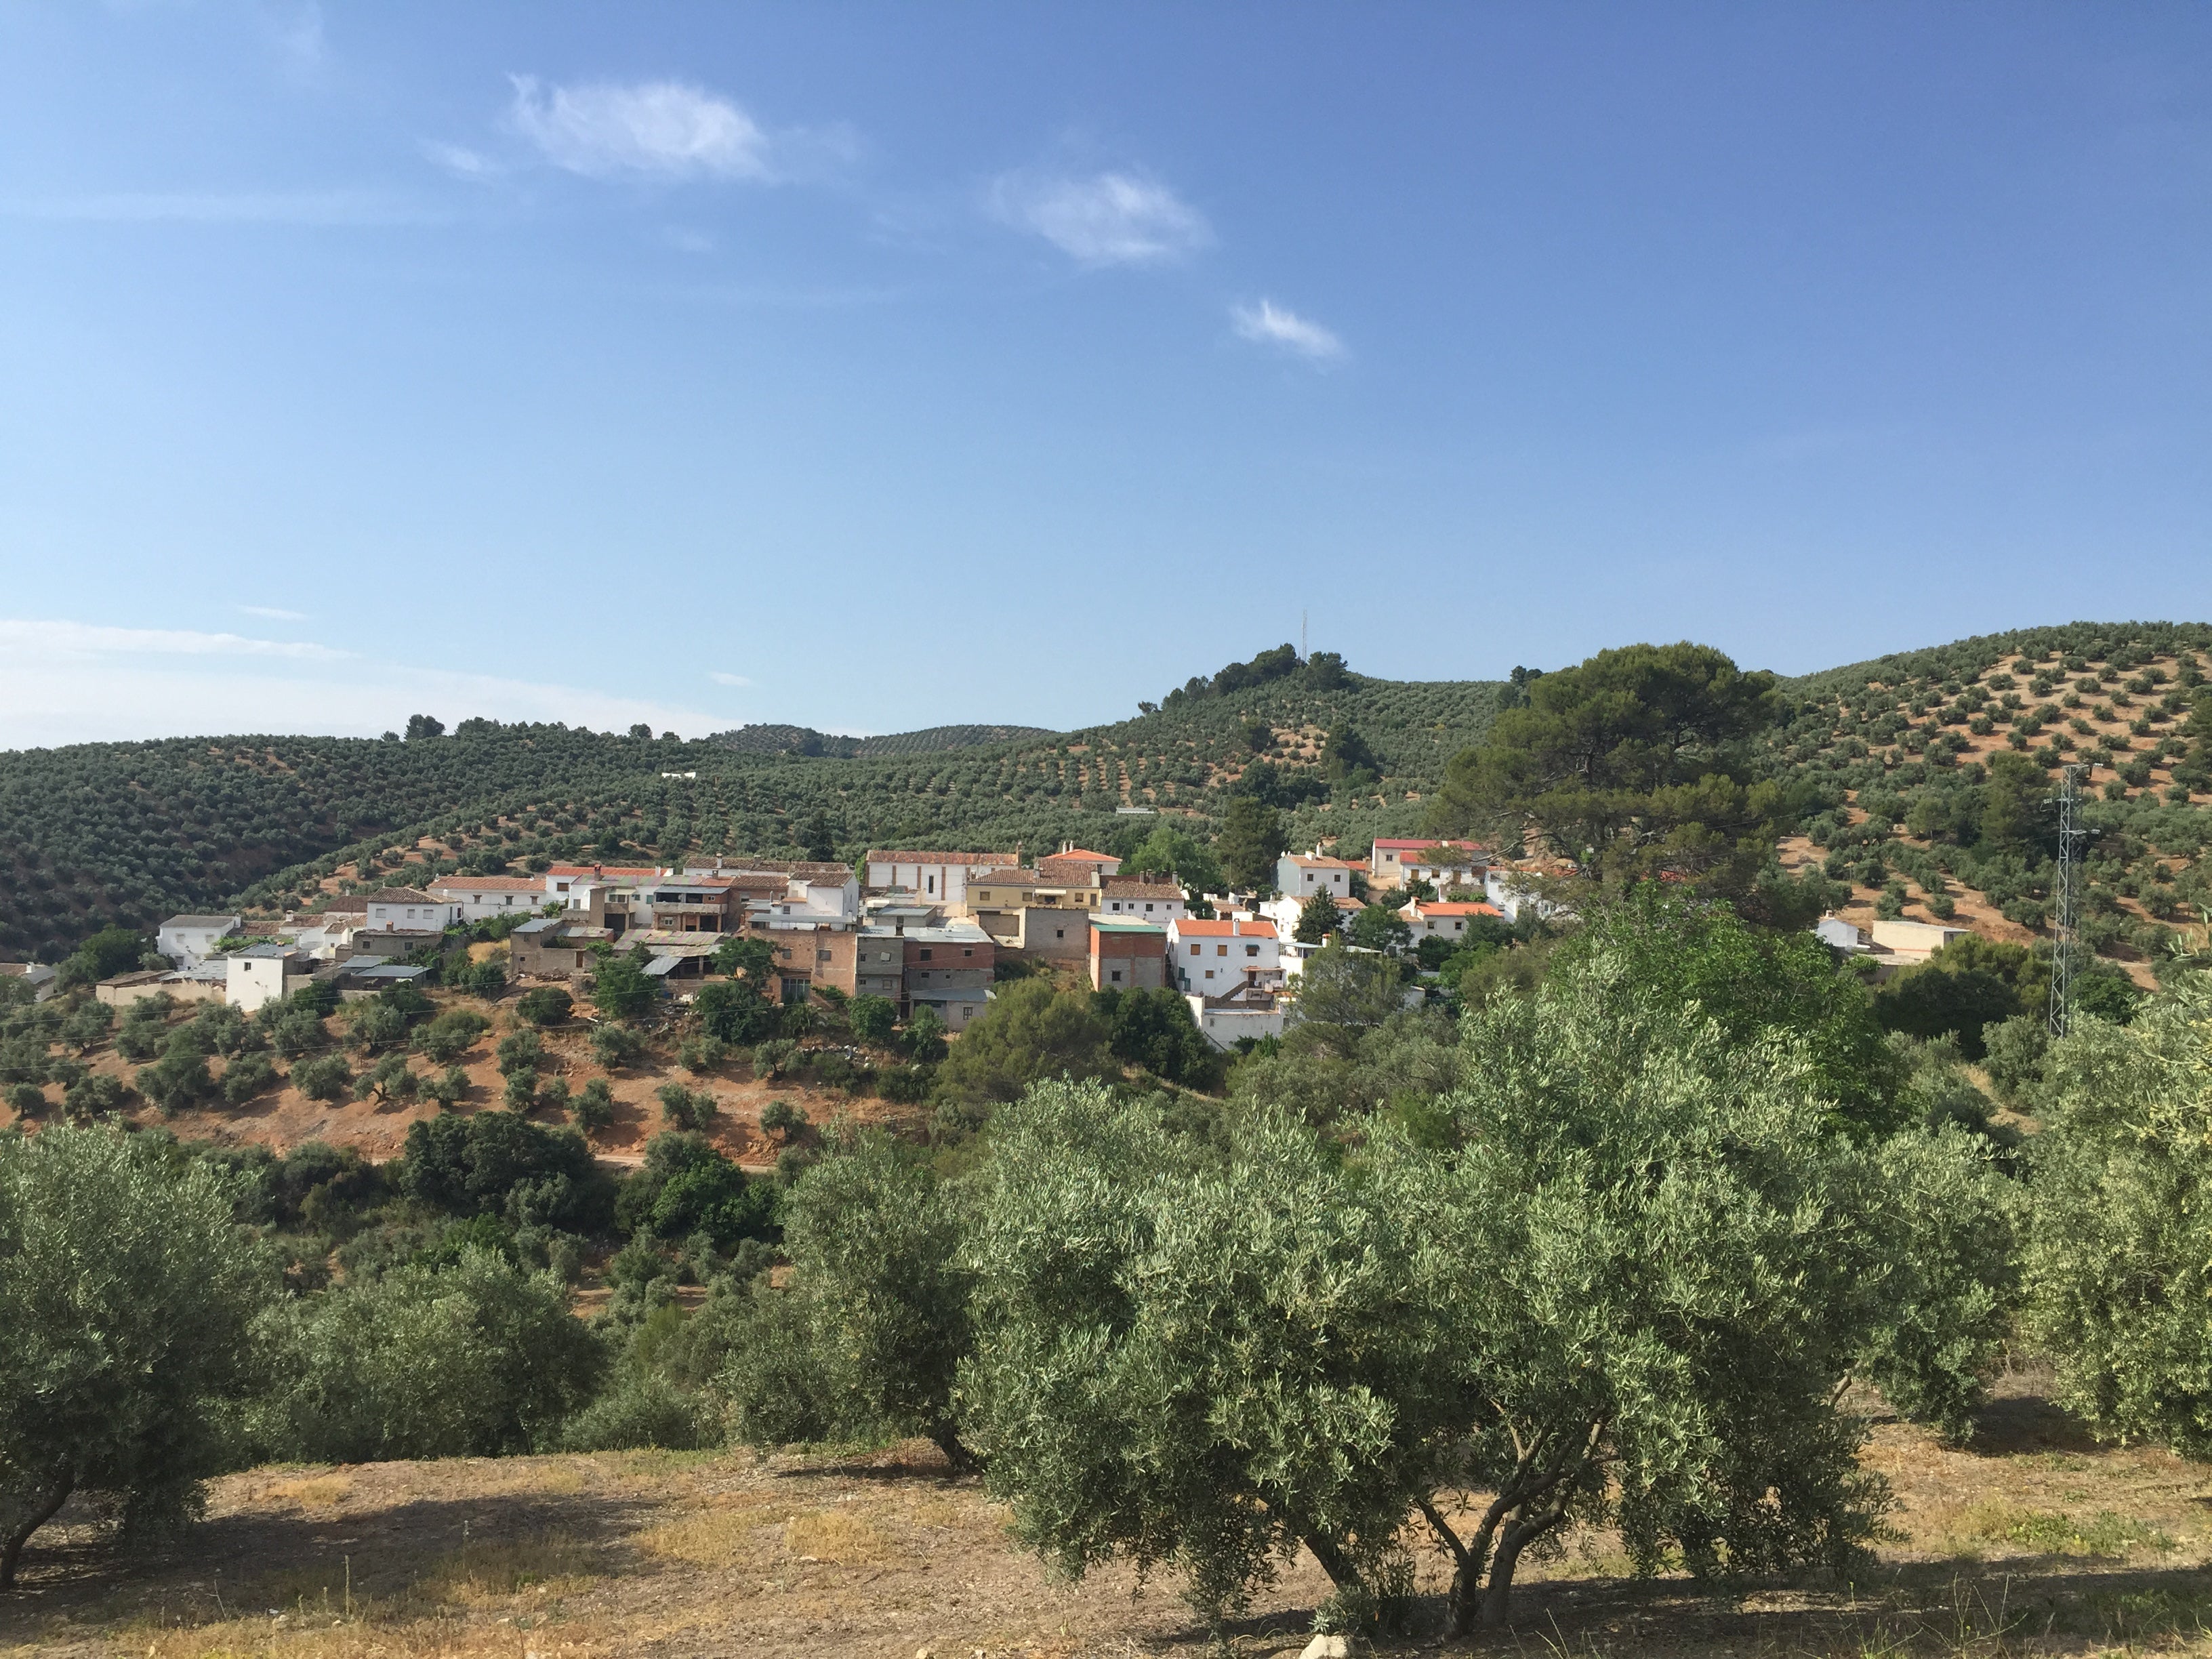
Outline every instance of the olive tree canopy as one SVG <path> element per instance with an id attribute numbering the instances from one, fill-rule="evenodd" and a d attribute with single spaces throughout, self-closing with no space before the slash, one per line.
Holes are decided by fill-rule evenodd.
<path id="1" fill-rule="evenodd" d="M 23 1544 L 75 1492 L 98 1492 L 116 1500 L 126 1531 L 159 1530 L 196 1514 L 203 1480 L 223 1468 L 229 1448 L 222 1427 L 258 1379 L 252 1325 L 280 1287 L 275 1259 L 234 1218 L 242 1180 L 204 1162 L 166 1162 L 156 1147 L 106 1131 L 54 1126 L 34 1136 L 0 1139 L 0 1589 L 11 1586 Z"/>

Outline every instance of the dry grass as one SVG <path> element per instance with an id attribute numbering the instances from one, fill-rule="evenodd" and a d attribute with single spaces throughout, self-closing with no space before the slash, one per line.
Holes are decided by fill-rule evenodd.
<path id="1" fill-rule="evenodd" d="M 592 1553 L 582 1542 L 564 1531 L 547 1531 L 526 1539 L 460 1549 L 437 1562 L 410 1587 L 414 1594 L 433 1601 L 480 1607 L 527 1593 L 537 1596 L 579 1590 L 598 1574 Z"/>
<path id="2" fill-rule="evenodd" d="M 352 1481 L 347 1477 L 333 1474 L 277 1483 L 266 1489 L 266 1495 L 272 1499 L 296 1504 L 304 1509 L 313 1510 L 334 1508 L 340 1504 L 352 1490 Z"/>
<path id="3" fill-rule="evenodd" d="M 430 1659 L 430 1656 L 759 1656 L 987 1654 L 1178 1656 L 1195 1659 L 1212 1644 L 1168 1574 L 1148 1584 L 1116 1565 L 1068 1585 L 1007 1541 L 1004 1511 L 918 1445 L 843 1457 L 637 1453 L 258 1471 L 222 1480 L 191 1553 L 157 1561 L 118 1554 L 86 1523 L 33 1544 L 22 1599 L 0 1606 L 0 1655 L 13 1659 Z M 1630 1577 L 1618 1537 L 1593 1531 L 1526 1570 L 1516 1602 L 1519 1633 L 1465 1644 L 1418 1635 L 1381 1644 L 1395 1652 L 1476 1653 L 1494 1659 L 2047 1659 L 2106 1651 L 2212 1656 L 2212 1480 L 2154 1447 L 2100 1447 L 2040 1396 L 2044 1378 L 2008 1378 L 1971 1449 L 1947 1447 L 1911 1425 L 1881 1423 L 1865 1454 L 1899 1498 L 1878 1566 L 1855 1585 L 1803 1578 L 1729 1588 Z M 1220 1650 L 1253 1658 L 1297 1653 L 1327 1582 L 1303 1556 L 1223 1635 Z M 1443 1585 L 1444 1563 L 1425 1552 L 1417 1588 L 1432 1598 Z"/>
<path id="4" fill-rule="evenodd" d="M 764 1556 L 767 1547 L 760 1536 L 781 1519 L 770 1510 L 771 1498 L 763 1493 L 713 1500 L 676 1519 L 639 1534 L 636 1545 L 647 1554 L 705 1567 L 724 1569 Z"/>
<path id="5" fill-rule="evenodd" d="M 805 1560 L 854 1565 L 879 1561 L 891 1553 L 890 1540 L 869 1522 L 846 1510 L 828 1510 L 793 1516 L 785 1524 L 783 1543 L 786 1554 Z"/>

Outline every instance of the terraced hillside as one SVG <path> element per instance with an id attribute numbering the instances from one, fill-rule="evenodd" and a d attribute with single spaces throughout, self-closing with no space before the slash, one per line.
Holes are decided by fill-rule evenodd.
<path id="1" fill-rule="evenodd" d="M 295 902 L 342 866 L 368 878 L 413 853 L 410 878 L 453 868 L 486 870 L 599 849 L 609 855 L 817 850 L 853 857 L 871 843 L 947 841 L 977 848 L 1034 848 L 1130 834 L 1145 820 L 1116 819 L 1112 809 L 1128 803 L 1202 815 L 1261 761 L 1276 771 L 1296 836 L 1368 835 L 1414 822 L 1448 756 L 1487 728 L 1496 688 L 1482 683 L 1408 684 L 1350 675 L 1339 669 L 1322 678 L 1298 669 L 1256 684 L 1178 699 L 1167 710 L 1089 730 L 933 750 L 836 757 L 740 752 L 714 740 L 639 739 L 548 726 L 465 720 L 452 735 L 403 741 L 254 737 L 83 745 L 0 756 L 0 955 L 52 960 L 109 921 L 143 929 L 172 910 Z M 1339 727 L 1358 732 L 1375 764 L 1324 776 L 1320 746 Z"/>
<path id="2" fill-rule="evenodd" d="M 1786 682 L 1791 715 L 1768 737 L 1774 770 L 1808 781 L 1831 805 L 1782 848 L 1786 866 L 1817 863 L 1850 891 L 1839 913 L 1863 922 L 1881 910 L 1923 921 L 1965 921 L 1991 937 L 2026 943 L 2048 930 L 2057 838 L 2052 802 L 2061 767 L 2075 765 L 2086 828 L 2082 933 L 2094 947 L 2148 977 L 2177 947 L 2203 949 L 2203 908 L 2212 904 L 2212 875 L 2202 858 L 2212 838 L 2212 762 L 2197 702 L 2203 693 L 2212 629 L 2198 623 L 2081 623 L 1984 636 Z"/>

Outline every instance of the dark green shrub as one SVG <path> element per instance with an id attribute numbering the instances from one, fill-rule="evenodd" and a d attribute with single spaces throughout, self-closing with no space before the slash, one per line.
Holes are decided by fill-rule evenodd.
<path id="1" fill-rule="evenodd" d="M 514 1005 L 517 1016 L 532 1025 L 543 1028 L 561 1024 L 568 1020 L 573 1012 L 573 1000 L 566 990 L 550 986 L 535 988 L 523 994 Z"/>
<path id="2" fill-rule="evenodd" d="M 570 1104 L 574 1121 L 580 1128 L 587 1132 L 603 1128 L 611 1122 L 614 1114 L 614 1102 L 606 1079 L 599 1078 L 589 1080 Z"/>

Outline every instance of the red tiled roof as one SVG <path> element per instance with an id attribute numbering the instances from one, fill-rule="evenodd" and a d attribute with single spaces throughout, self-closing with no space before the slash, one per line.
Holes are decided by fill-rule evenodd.
<path id="1" fill-rule="evenodd" d="M 1170 923 L 1180 937 L 1273 938 L 1277 936 L 1276 926 L 1271 921 L 1243 920 L 1202 920 L 1179 918 Z"/>
<path id="2" fill-rule="evenodd" d="M 1164 897 L 1180 900 L 1182 896 L 1182 889 L 1170 878 L 1139 875 L 1105 878 L 1103 890 L 1109 896 Z"/>
<path id="3" fill-rule="evenodd" d="M 526 878 L 509 876 L 441 877 L 430 883 L 431 889 L 485 892 L 519 891 L 544 891 L 544 883 L 543 878 Z"/>
<path id="4" fill-rule="evenodd" d="M 1120 860 L 1113 855 L 1079 848 L 1073 848 L 1064 852 L 1053 854 L 1040 859 L 1040 862 L 1060 860 L 1119 864 Z"/>
<path id="5" fill-rule="evenodd" d="M 1417 902 L 1409 907 L 1419 915 L 1459 916 L 1485 915 L 1499 916 L 1503 914 L 1497 907 L 1486 902 Z"/>
<path id="6" fill-rule="evenodd" d="M 1350 861 L 1326 856 L 1288 854 L 1293 865 L 1305 868 L 1340 868 L 1348 870 L 1358 867 Z"/>
<path id="7" fill-rule="evenodd" d="M 1464 851 L 1479 852 L 1484 850 L 1480 844 L 1464 841 L 1448 841 L 1433 838 L 1417 839 L 1379 838 L 1373 842 L 1375 848 L 1398 850 L 1425 850 L 1448 845 Z"/>
<path id="8" fill-rule="evenodd" d="M 570 864 L 555 864 L 550 866 L 549 873 L 562 876 L 575 877 L 601 876 L 620 878 L 653 878 L 660 873 L 657 866 L 594 866 Z"/>

